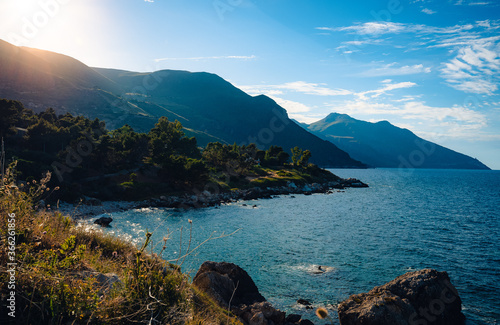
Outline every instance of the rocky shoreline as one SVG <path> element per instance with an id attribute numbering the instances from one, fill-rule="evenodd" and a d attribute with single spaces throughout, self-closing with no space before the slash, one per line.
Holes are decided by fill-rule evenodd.
<path id="1" fill-rule="evenodd" d="M 409 272 L 381 286 L 373 288 L 370 292 L 352 295 L 346 300 L 338 304 L 338 317 L 341 325 L 380 325 L 384 324 L 413 325 L 464 325 L 465 319 L 462 310 L 462 302 L 457 291 L 446 272 L 440 272 L 433 269 L 424 269 L 419 271 Z M 231 312 L 240 319 L 243 324 L 252 325 L 315 325 L 311 320 L 303 319 L 301 315 L 293 314 L 287 314 L 273 307 L 260 293 L 252 278 L 243 269 L 232 263 L 208 261 L 202 264 L 193 280 L 193 285 L 210 296 L 221 307 Z M 325 308 L 318 308 L 316 315 L 321 319 L 328 318 L 332 321 Z"/>
<path id="2" fill-rule="evenodd" d="M 205 191 L 196 195 L 185 194 L 181 196 L 163 196 L 142 201 L 101 201 L 97 199 L 88 197 L 83 197 L 80 204 L 76 205 L 69 203 L 60 203 L 57 208 L 62 212 L 71 216 L 76 219 L 129 210 L 131 209 L 156 208 L 194 209 L 218 206 L 243 200 L 271 199 L 276 196 L 283 195 L 310 195 L 317 193 L 331 194 L 335 191 L 341 191 L 347 188 L 363 188 L 369 186 L 357 179 L 350 178 L 324 183 L 313 183 L 299 186 L 292 182 L 288 182 L 287 186 L 267 187 L 255 187 L 243 190 L 242 189 L 232 190 L 228 192 L 212 193 Z"/>

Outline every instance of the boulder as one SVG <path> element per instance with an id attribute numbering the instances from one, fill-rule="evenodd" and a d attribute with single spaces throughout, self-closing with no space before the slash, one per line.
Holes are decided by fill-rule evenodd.
<path id="1" fill-rule="evenodd" d="M 301 319 L 302 316 L 297 314 L 288 314 L 286 318 L 286 322 L 294 324 L 294 323 L 298 323 Z"/>
<path id="2" fill-rule="evenodd" d="M 114 220 L 110 217 L 100 217 L 94 221 L 94 224 L 97 224 L 103 227 L 109 227 L 111 222 Z"/>
<path id="3" fill-rule="evenodd" d="M 95 206 L 102 206 L 102 203 L 100 199 L 84 196 L 82 202 L 82 204 L 86 205 Z"/>
<path id="4" fill-rule="evenodd" d="M 228 308 L 230 301 L 232 306 L 238 306 L 243 304 L 247 305 L 251 305 L 257 302 L 264 302 L 265 298 L 260 294 L 256 285 L 247 272 L 238 266 L 232 263 L 221 262 L 219 263 L 207 261 L 199 269 L 193 280 L 193 284 L 199 289 L 207 293 L 223 308 Z"/>
<path id="5" fill-rule="evenodd" d="M 356 294 L 339 304 L 338 309 L 339 320 L 341 325 L 361 324 L 366 325 L 392 324 L 396 325 L 455 325 L 464 324 L 465 318 L 461 311 L 461 300 L 455 287 L 451 284 L 448 274 L 431 269 L 425 269 L 419 271 L 409 272 L 384 285 L 376 287 L 367 293 Z"/>
<path id="6" fill-rule="evenodd" d="M 298 299 L 297 301 L 297 305 L 298 304 L 306 306 L 310 306 L 312 305 L 308 300 L 302 299 Z"/>
<path id="7" fill-rule="evenodd" d="M 296 324 L 301 325 L 313 325 L 315 324 L 311 321 L 306 319 L 302 319 Z"/>
<path id="8" fill-rule="evenodd" d="M 232 309 L 233 313 L 241 318 L 246 324 L 253 325 L 271 325 L 269 324 L 281 325 L 285 324 L 285 313 L 278 310 L 273 307 L 269 302 L 265 301 L 266 302 L 258 302 L 253 304 L 249 306 L 241 305 Z"/>
<path id="9" fill-rule="evenodd" d="M 285 325 L 285 313 L 273 307 L 260 293 L 256 285 L 247 272 L 235 264 L 223 262 L 218 263 L 209 261 L 202 264 L 193 280 L 193 284 L 201 291 L 205 292 L 215 300 L 222 308 L 229 309 L 245 324 L 252 325 Z"/>

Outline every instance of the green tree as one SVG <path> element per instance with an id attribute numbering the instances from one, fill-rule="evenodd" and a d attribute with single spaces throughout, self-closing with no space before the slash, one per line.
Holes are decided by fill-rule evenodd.
<path id="1" fill-rule="evenodd" d="M 296 146 L 297 147 L 292 148 L 291 150 L 292 154 L 291 158 L 293 166 L 297 166 L 299 160 L 302 155 L 303 150 Z"/>
<path id="2" fill-rule="evenodd" d="M 273 166 L 277 167 L 282 166 L 287 162 L 290 157 L 289 153 L 284 152 L 282 147 L 271 145 L 268 150 L 266 150 L 263 163 L 264 163 L 263 166 Z"/>
<path id="3" fill-rule="evenodd" d="M 24 108 L 20 102 L 9 100 L 4 99 L 0 99 L 0 135 L 5 137 L 6 136 L 15 133 L 15 127 L 20 113 Z"/>
<path id="4" fill-rule="evenodd" d="M 312 155 L 310 151 L 308 150 L 306 150 L 302 152 L 302 155 L 298 162 L 298 165 L 302 166 L 307 167 L 309 163 L 309 159 L 310 159 Z"/>
<path id="5" fill-rule="evenodd" d="M 151 154 L 151 159 L 153 162 L 161 165 L 167 163 L 172 155 L 180 155 L 192 158 L 201 158 L 201 153 L 197 147 L 196 138 L 187 138 L 182 130 L 182 126 L 179 121 L 171 122 L 165 117 L 161 117 L 154 127 L 148 134 Z"/>

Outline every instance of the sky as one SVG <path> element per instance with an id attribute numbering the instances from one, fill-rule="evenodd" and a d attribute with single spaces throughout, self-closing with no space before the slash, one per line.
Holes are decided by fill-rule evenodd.
<path id="1" fill-rule="evenodd" d="M 317 121 L 334 112 L 347 114 L 355 118 L 373 122 L 386 120 L 397 126 L 405 128 L 426 139 L 479 159 L 493 169 L 500 169 L 500 4 L 497 0 L 389 0 L 385 1 L 281 0 L 0 0 L 0 38 L 16 45 L 44 49 L 69 55 L 92 67 L 115 68 L 142 72 L 171 69 L 214 72 L 251 95 L 266 94 L 285 108 L 291 118 L 308 123 Z"/>

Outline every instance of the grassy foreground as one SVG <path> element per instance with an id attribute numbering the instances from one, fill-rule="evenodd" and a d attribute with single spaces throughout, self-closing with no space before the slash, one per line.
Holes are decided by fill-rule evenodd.
<path id="1" fill-rule="evenodd" d="M 240 324 L 240 322 L 191 285 L 187 276 L 181 273 L 179 266 L 167 262 L 153 252 L 149 233 L 142 247 L 138 248 L 118 238 L 98 232 L 78 228 L 70 218 L 52 211 L 35 211 L 34 206 L 38 200 L 55 190 L 47 187 L 49 176 L 40 182 L 33 182 L 17 186 L 13 176 L 9 172 L 0 191 L 0 292 L 2 308 L 0 318 L 2 324 L 126 324 L 130 323 L 167 324 Z M 10 309 L 5 306 L 16 306 Z"/>

